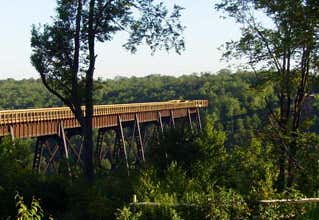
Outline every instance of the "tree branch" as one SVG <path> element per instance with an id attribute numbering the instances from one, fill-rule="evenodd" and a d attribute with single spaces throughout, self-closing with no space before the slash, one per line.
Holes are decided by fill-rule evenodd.
<path id="1" fill-rule="evenodd" d="M 96 20 L 94 30 L 95 31 L 97 30 L 100 24 L 103 12 L 107 9 L 106 8 L 115 0 L 110 0 L 106 2 L 98 13 L 95 17 L 96 17 Z"/>

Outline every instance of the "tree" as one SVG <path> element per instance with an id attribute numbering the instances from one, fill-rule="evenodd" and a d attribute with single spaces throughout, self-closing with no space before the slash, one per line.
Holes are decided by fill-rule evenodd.
<path id="1" fill-rule="evenodd" d="M 93 79 L 96 59 L 95 46 L 95 42 L 102 42 L 111 41 L 115 33 L 122 31 L 129 31 L 130 35 L 128 40 L 124 47 L 134 53 L 139 45 L 144 42 L 149 46 L 153 53 L 158 49 L 164 49 L 168 50 L 173 49 L 178 53 L 184 49 L 184 43 L 182 33 L 184 28 L 180 23 L 179 19 L 181 15 L 181 7 L 175 5 L 170 14 L 163 2 L 156 3 L 154 0 L 58 0 L 56 12 L 57 14 L 52 23 L 32 28 L 31 46 L 33 50 L 31 57 L 31 61 L 33 65 L 39 73 L 43 83 L 48 90 L 63 101 L 71 110 L 80 124 L 82 129 L 82 134 L 84 141 L 84 172 L 87 179 L 91 181 L 93 178 L 93 150 L 92 127 L 93 105 Z M 81 105 L 85 107 L 82 112 Z"/>
<path id="2" fill-rule="evenodd" d="M 295 158 L 298 145 L 297 141 L 300 130 L 303 103 L 305 99 L 310 92 L 310 87 L 311 79 L 318 73 L 319 55 L 319 2 L 315 0 L 272 0 L 268 1 L 262 0 L 249 0 L 245 1 L 237 0 L 221 0 L 216 6 L 216 8 L 225 12 L 243 26 L 241 29 L 242 34 L 239 40 L 226 43 L 226 51 L 224 55 L 227 57 L 235 56 L 234 57 L 242 56 L 246 58 L 247 64 L 250 67 L 256 72 L 259 70 L 265 70 L 273 73 L 271 80 L 274 86 L 275 92 L 278 98 L 278 111 L 268 103 L 271 114 L 272 127 L 275 131 L 272 138 L 278 144 L 280 149 L 279 164 L 279 178 L 278 176 L 279 189 L 282 189 L 293 184 L 295 170 L 298 163 Z M 258 20 L 261 14 L 266 17 Z"/>

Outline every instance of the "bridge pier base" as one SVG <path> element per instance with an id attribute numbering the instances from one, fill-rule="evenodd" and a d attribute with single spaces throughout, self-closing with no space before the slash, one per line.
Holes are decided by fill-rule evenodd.
<path id="1" fill-rule="evenodd" d="M 34 171 L 39 172 L 40 170 L 40 163 L 42 158 L 43 150 L 43 139 L 42 137 L 38 137 L 36 141 L 34 156 L 33 165 L 32 167 Z"/>
<path id="2" fill-rule="evenodd" d="M 58 136 L 43 136 L 37 138 L 35 148 L 33 164 L 33 169 L 35 172 L 39 172 L 43 171 L 45 174 L 50 168 L 50 167 L 57 172 L 58 172 L 58 168 L 55 163 L 54 160 L 60 148 L 59 139 L 58 141 Z M 52 147 L 52 142 L 53 144 L 55 141 L 55 143 Z"/>
<path id="3" fill-rule="evenodd" d="M 107 156 L 109 156 L 110 163 L 111 161 L 111 153 L 108 153 L 107 148 L 104 152 L 102 146 L 105 141 L 105 138 L 107 130 L 106 128 L 101 128 L 99 129 L 98 130 L 98 134 L 96 143 L 96 157 L 98 161 L 97 161 L 99 166 L 102 167 L 101 161 Z"/>
<path id="4" fill-rule="evenodd" d="M 59 123 L 58 128 L 58 134 L 50 136 L 41 136 L 37 138 L 35 147 L 33 165 L 32 167 L 35 172 L 40 172 L 42 167 L 45 174 L 51 167 L 55 172 L 59 172 L 59 168 L 55 161 L 56 156 L 57 158 L 57 153 L 60 152 L 60 157 L 57 159 L 61 160 L 63 157 L 66 164 L 68 176 L 72 176 L 71 170 L 69 162 L 69 156 L 68 145 L 63 123 Z M 41 167 L 42 162 L 46 164 Z M 45 159 L 45 161 L 42 160 Z M 53 148 L 52 146 L 53 143 Z"/>

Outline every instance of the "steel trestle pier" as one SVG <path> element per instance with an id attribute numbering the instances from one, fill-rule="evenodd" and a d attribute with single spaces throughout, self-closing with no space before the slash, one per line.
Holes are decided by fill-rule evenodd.
<path id="1" fill-rule="evenodd" d="M 163 134 L 165 125 L 175 128 L 177 121 L 175 120 L 183 119 L 187 121 L 191 129 L 194 130 L 194 123 L 200 131 L 202 127 L 199 109 L 208 107 L 208 100 L 174 100 L 165 102 L 136 103 L 128 104 L 100 105 L 94 106 L 93 121 L 93 128 L 98 130 L 96 145 L 96 157 L 99 162 L 106 158 L 112 161 L 114 167 L 114 161 L 120 158 L 124 159 L 125 166 L 128 167 L 128 148 L 129 142 L 126 138 L 129 131 L 136 148 L 136 158 L 141 162 L 145 161 L 144 148 L 147 138 L 147 125 L 151 124 L 156 126 L 159 133 Z M 19 138 L 36 138 L 35 155 L 33 164 L 33 168 L 37 171 L 43 171 L 54 170 L 55 172 L 61 169 L 61 165 L 57 164 L 57 160 L 63 160 L 63 168 L 71 176 L 70 162 L 81 164 L 82 143 L 73 147 L 70 140 L 73 136 L 80 135 L 81 131 L 80 125 L 68 107 L 60 107 L 58 108 L 47 108 L 15 110 L 6 110 L 0 111 L 0 139 L 5 136 L 10 136 L 13 140 Z M 115 135 L 114 146 L 104 149 L 105 141 L 111 130 Z"/>

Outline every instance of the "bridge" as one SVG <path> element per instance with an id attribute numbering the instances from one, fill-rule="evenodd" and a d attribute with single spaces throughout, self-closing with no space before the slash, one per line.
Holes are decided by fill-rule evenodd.
<path id="1" fill-rule="evenodd" d="M 135 142 L 137 159 L 141 161 L 145 161 L 144 148 L 148 138 L 147 133 L 151 124 L 156 127 L 159 133 L 163 133 L 165 126 L 175 127 L 176 121 L 182 121 L 187 123 L 192 130 L 195 126 L 199 129 L 201 129 L 200 109 L 208 106 L 208 100 L 174 100 L 165 102 L 136 103 L 128 104 L 100 105 L 94 106 L 93 121 L 93 128 L 97 130 L 96 151 L 97 160 L 100 162 L 107 158 L 114 165 L 119 158 L 124 158 L 128 167 L 128 158 L 127 145 L 129 141 L 126 138 L 130 132 L 132 137 Z M 71 141 L 71 138 L 81 133 L 81 127 L 71 111 L 68 107 L 59 107 L 57 108 L 24 109 L 18 110 L 8 110 L 0 111 L 0 139 L 6 136 L 11 136 L 12 140 L 19 138 L 36 138 L 36 142 L 34 152 L 33 168 L 38 171 L 42 170 L 46 172 L 50 170 L 59 170 L 57 160 L 66 159 L 68 166 L 72 161 L 77 164 L 81 164 L 81 155 L 82 149 L 81 140 L 77 140 Z M 115 136 L 114 146 L 110 147 L 106 140 L 112 136 L 110 132 Z M 71 143 L 77 142 L 74 147 Z"/>

